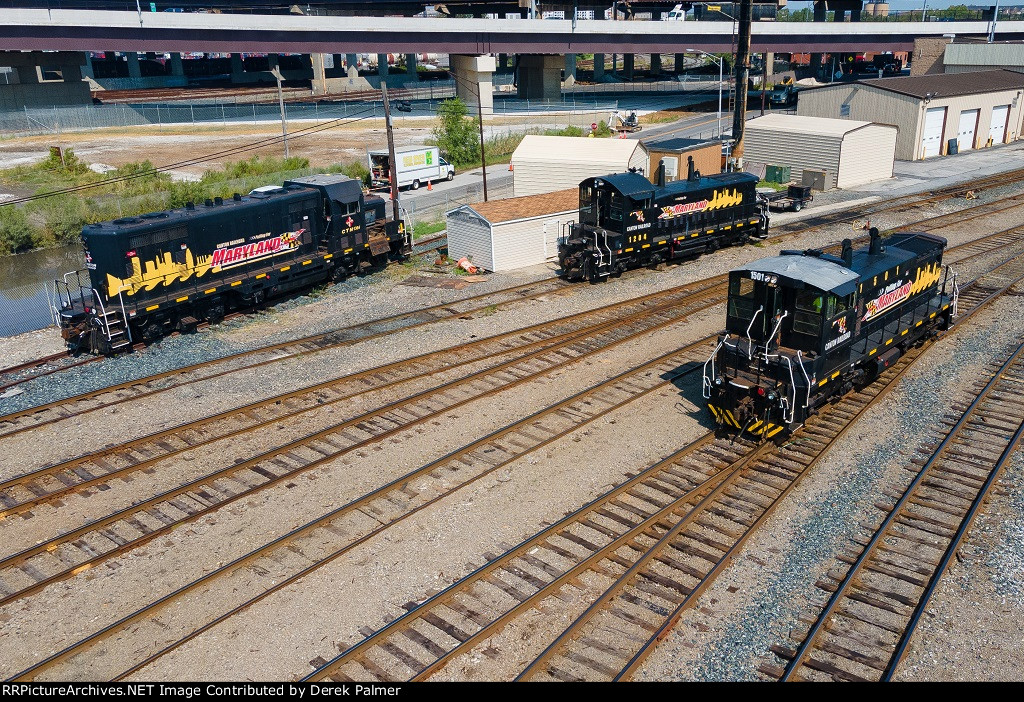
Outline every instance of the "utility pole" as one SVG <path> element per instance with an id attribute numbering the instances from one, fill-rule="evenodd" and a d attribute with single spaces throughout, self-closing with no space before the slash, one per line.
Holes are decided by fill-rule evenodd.
<path id="1" fill-rule="evenodd" d="M 735 71 L 737 100 L 736 101 L 733 126 L 733 147 L 731 152 L 734 163 L 738 166 L 742 166 L 743 144 L 747 105 L 747 97 L 750 69 L 750 52 L 753 0 L 741 0 L 740 11 L 738 19 L 738 34 Z"/>
<path id="2" fill-rule="evenodd" d="M 486 203 L 488 200 L 486 166 L 486 161 L 484 147 L 483 117 L 481 91 L 479 81 L 476 85 L 476 93 L 478 110 L 479 126 L 479 132 L 481 155 L 481 161 L 483 185 L 483 198 Z"/>
<path id="3" fill-rule="evenodd" d="M 401 221 L 398 189 L 397 166 L 391 114 L 386 82 L 382 80 L 381 84 L 389 154 L 389 175 L 391 195 L 393 210 L 393 219 L 396 223 Z M 408 246 L 412 248 L 412 231 L 408 230 L 407 234 Z"/>
<path id="4" fill-rule="evenodd" d="M 285 159 L 289 158 L 289 149 L 287 141 L 287 137 L 286 114 L 283 100 L 282 83 L 282 76 L 279 65 L 275 65 L 271 71 L 276 80 L 277 89 L 282 128 L 282 135 Z"/>

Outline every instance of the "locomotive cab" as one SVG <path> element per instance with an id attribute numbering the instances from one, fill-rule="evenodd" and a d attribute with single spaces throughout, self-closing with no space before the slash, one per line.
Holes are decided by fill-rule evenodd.
<path id="1" fill-rule="evenodd" d="M 722 246 L 744 244 L 750 237 L 761 238 L 767 235 L 768 217 L 756 194 L 757 177 L 744 173 L 726 173 L 703 177 L 691 167 L 690 176 L 683 180 L 653 184 L 640 173 L 630 172 L 585 179 L 579 185 L 579 219 L 569 227 L 568 235 L 559 241 L 558 254 L 563 277 L 569 280 L 601 281 L 632 268 L 648 266 L 712 251 Z"/>
<path id="2" fill-rule="evenodd" d="M 855 386 L 868 383 L 915 344 L 949 326 L 956 306 L 955 278 L 952 297 L 945 295 L 946 282 L 939 286 L 944 238 L 926 234 L 902 233 L 891 236 L 883 248 L 877 230 L 872 230 L 870 247 L 854 251 L 849 240 L 844 242 L 841 259 L 816 250 L 783 252 L 778 256 L 760 260 L 730 272 L 725 331 L 704 368 L 704 396 L 718 425 L 771 439 L 797 428 L 827 402 L 841 397 Z"/>
<path id="3" fill-rule="evenodd" d="M 730 400 L 722 411 L 726 423 L 742 429 L 755 430 L 767 422 L 773 413 L 780 415 L 769 431 L 777 431 L 797 421 L 795 408 L 805 405 L 818 378 L 848 362 L 857 300 L 857 274 L 830 257 L 809 257 L 796 252 L 785 252 L 780 256 L 762 260 L 731 272 L 725 334 L 721 337 L 715 365 L 706 381 L 713 395 L 729 395 Z"/>

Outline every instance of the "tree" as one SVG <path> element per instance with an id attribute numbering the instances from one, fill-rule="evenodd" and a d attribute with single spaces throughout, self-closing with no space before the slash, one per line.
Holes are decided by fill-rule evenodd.
<path id="1" fill-rule="evenodd" d="M 474 120 L 467 118 L 467 107 L 461 99 L 453 98 L 440 103 L 437 114 L 439 122 L 433 131 L 434 139 L 442 154 L 448 161 L 458 166 L 472 165 L 480 162 L 479 145 Z"/>

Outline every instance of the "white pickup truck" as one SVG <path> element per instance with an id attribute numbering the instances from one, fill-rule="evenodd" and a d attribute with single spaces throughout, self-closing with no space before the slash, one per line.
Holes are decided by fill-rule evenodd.
<path id="1" fill-rule="evenodd" d="M 441 158 L 437 147 L 405 147 L 396 150 L 398 188 L 409 187 L 414 190 L 431 182 L 454 179 L 455 171 L 453 166 Z M 390 158 L 387 150 L 368 151 L 368 156 L 372 187 L 390 187 Z"/>

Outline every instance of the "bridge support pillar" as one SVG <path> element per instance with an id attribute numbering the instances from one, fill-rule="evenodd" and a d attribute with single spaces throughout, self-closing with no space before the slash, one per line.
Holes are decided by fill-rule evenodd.
<path id="1" fill-rule="evenodd" d="M 685 58 L 685 54 L 675 53 L 674 63 L 675 73 L 682 73 L 686 70 Z"/>
<path id="2" fill-rule="evenodd" d="M 604 80 L 605 76 L 605 54 L 602 53 L 598 54 L 594 54 L 593 80 L 596 82 L 600 82 Z"/>
<path id="3" fill-rule="evenodd" d="M 518 97 L 525 99 L 534 99 L 558 101 L 561 97 L 561 72 L 563 65 L 562 57 L 555 55 L 521 55 L 519 64 Z"/>
<path id="4" fill-rule="evenodd" d="M 326 74 L 325 55 L 320 53 L 310 55 L 313 75 L 312 78 L 312 94 L 321 96 L 328 94 L 326 78 Z"/>
<path id="5" fill-rule="evenodd" d="M 357 65 L 358 61 L 357 54 L 351 53 L 346 54 L 346 70 L 348 78 L 358 78 L 358 69 Z"/>
<path id="6" fill-rule="evenodd" d="M 244 83 L 244 66 L 241 55 L 237 53 L 232 53 L 230 56 L 231 80 L 232 84 Z"/>
<path id="7" fill-rule="evenodd" d="M 141 70 L 138 55 L 136 52 L 130 51 L 125 54 L 127 62 L 128 74 L 130 78 L 141 78 Z"/>
<path id="8" fill-rule="evenodd" d="M 626 80 L 631 81 L 633 80 L 634 76 L 635 54 L 623 54 L 623 76 Z"/>
<path id="9" fill-rule="evenodd" d="M 661 73 L 662 69 L 661 58 L 661 54 L 656 53 L 652 53 L 650 56 L 650 73 L 653 75 L 657 75 Z"/>
<path id="10" fill-rule="evenodd" d="M 496 68 L 496 62 L 494 56 L 456 55 L 450 55 L 450 62 L 451 68 L 456 77 L 455 85 L 456 89 L 456 94 L 466 105 L 468 113 L 477 114 L 478 94 L 480 107 L 485 117 L 493 113 L 493 74 Z"/>
<path id="11" fill-rule="evenodd" d="M 170 53 L 170 61 L 171 75 L 180 77 L 184 76 L 183 61 L 180 53 L 176 52 Z M 88 63 L 89 67 L 91 68 L 91 63 Z"/>
<path id="12" fill-rule="evenodd" d="M 497 58 L 497 70 L 502 71 L 506 71 L 508 68 L 508 54 L 500 53 Z"/>
<path id="13" fill-rule="evenodd" d="M 418 80 L 417 73 L 417 53 L 406 53 L 405 58 L 406 75 L 408 81 Z"/>
<path id="14" fill-rule="evenodd" d="M 576 71 L 577 65 L 576 54 L 572 53 L 573 54 L 565 54 L 564 76 L 566 81 L 574 83 L 576 79 Z"/>
<path id="15" fill-rule="evenodd" d="M 384 53 L 385 54 L 377 54 L 378 64 L 378 76 L 383 80 L 388 78 L 388 54 Z"/>

